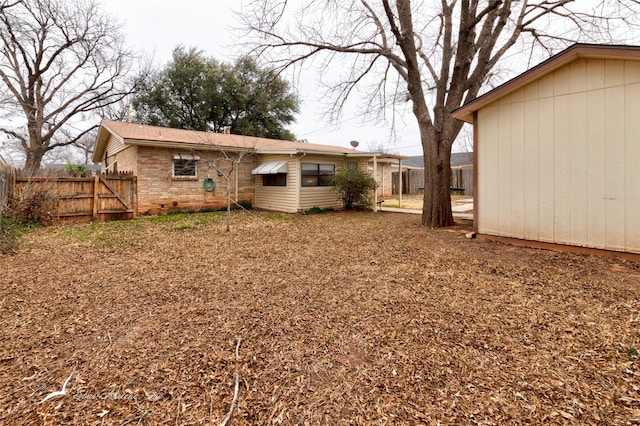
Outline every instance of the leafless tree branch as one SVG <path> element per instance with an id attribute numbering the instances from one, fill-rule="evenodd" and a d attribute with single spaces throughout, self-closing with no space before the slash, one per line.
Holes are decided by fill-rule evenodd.
<path id="1" fill-rule="evenodd" d="M 299 11 L 293 9 L 295 3 L 279 0 L 253 0 L 245 11 L 245 31 L 252 39 L 251 50 L 253 54 L 277 66 L 280 71 L 292 67 L 299 70 L 303 65 L 320 65 L 333 101 L 330 117 L 337 118 L 348 100 L 358 93 L 365 104 L 363 110 L 370 114 L 375 100 L 382 117 L 390 99 L 399 103 L 411 99 L 413 112 L 419 125 L 425 160 L 426 188 L 423 221 L 427 226 L 442 226 L 452 223 L 450 209 L 448 165 L 452 145 L 463 125 L 452 117 L 451 112 L 479 95 L 488 79 L 495 76 L 500 61 L 517 54 L 516 45 L 524 56 L 541 58 L 577 42 L 609 42 L 634 32 L 623 33 L 618 27 L 637 29 L 640 22 L 640 0 L 602 1 L 597 7 L 571 0 L 443 0 L 428 2 L 413 2 L 409 0 L 395 0 L 344 2 L 337 0 L 307 0 Z M 397 86 L 386 84 L 391 77 L 400 81 L 407 96 L 399 97 Z M 351 58 L 347 66 L 349 72 L 336 72 L 336 65 L 344 58 Z"/>
<path id="2" fill-rule="evenodd" d="M 28 144 L 23 143 L 26 156 L 26 168 L 32 172 L 38 169 L 44 154 L 56 148 L 74 144 L 95 128 L 96 124 L 85 124 L 104 108 L 119 103 L 129 95 L 136 86 L 138 78 L 130 76 L 135 55 L 125 47 L 119 31 L 119 24 L 102 12 L 93 0 L 22 0 L 0 5 L 0 89 L 2 105 L 9 115 L 25 123 Z M 19 133 L 17 129 L 4 129 Z"/>

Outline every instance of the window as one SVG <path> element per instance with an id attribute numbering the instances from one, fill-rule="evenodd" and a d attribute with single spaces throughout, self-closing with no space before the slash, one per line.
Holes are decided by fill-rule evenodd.
<path id="1" fill-rule="evenodd" d="M 302 187 L 321 186 L 327 186 L 331 185 L 331 181 L 335 173 L 335 164 L 330 164 L 302 163 Z"/>
<path id="2" fill-rule="evenodd" d="M 279 174 L 262 175 L 262 186 L 286 186 L 287 177 L 287 173 L 277 173 Z"/>
<path id="3" fill-rule="evenodd" d="M 356 161 L 347 161 L 347 170 L 358 170 L 358 162 Z"/>
<path id="4" fill-rule="evenodd" d="M 173 167 L 172 176 L 175 178 L 193 178 L 197 177 L 197 162 L 200 157 L 189 154 L 180 154 L 178 155 L 174 155 L 173 160 Z"/>

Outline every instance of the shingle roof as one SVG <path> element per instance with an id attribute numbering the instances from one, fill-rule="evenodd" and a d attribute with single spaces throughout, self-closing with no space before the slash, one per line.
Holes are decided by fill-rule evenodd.
<path id="1" fill-rule="evenodd" d="M 450 163 L 450 167 L 457 167 L 459 166 L 473 164 L 473 152 L 455 152 L 451 154 Z M 403 166 L 415 168 L 424 168 L 424 156 L 412 156 L 403 160 Z"/>
<path id="2" fill-rule="evenodd" d="M 278 140 L 247 136 L 158 127 L 133 123 L 103 120 L 94 152 L 94 159 L 100 160 L 105 147 L 108 136 L 103 129 L 121 139 L 125 144 L 138 145 L 168 146 L 178 144 L 193 148 L 224 148 L 232 150 L 253 150 L 258 153 L 274 153 L 317 152 L 331 154 L 364 154 L 366 152 L 344 147 Z"/>

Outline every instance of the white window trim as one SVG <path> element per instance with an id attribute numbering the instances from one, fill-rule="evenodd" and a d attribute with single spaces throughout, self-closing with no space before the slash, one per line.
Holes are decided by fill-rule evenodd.
<path id="1" fill-rule="evenodd" d="M 198 175 L 198 169 L 197 162 L 200 157 L 192 156 L 195 158 L 187 158 L 178 156 L 174 156 L 172 163 L 172 178 L 180 180 L 180 179 L 185 180 L 193 179 L 197 179 Z M 176 160 L 183 160 L 194 161 L 194 175 L 175 175 Z"/>

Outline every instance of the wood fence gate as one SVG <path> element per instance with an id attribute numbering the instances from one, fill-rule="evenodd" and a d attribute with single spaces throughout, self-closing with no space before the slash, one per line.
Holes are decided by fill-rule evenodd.
<path id="1" fill-rule="evenodd" d="M 57 210 L 55 214 L 59 222 L 74 222 L 105 221 L 127 219 L 136 217 L 137 211 L 137 178 L 128 172 L 119 174 L 99 175 L 88 177 L 15 177 L 15 196 L 26 194 L 30 191 L 46 191 L 56 199 Z"/>
<path id="2" fill-rule="evenodd" d="M 424 172 L 421 168 L 417 170 L 410 170 L 402 172 L 402 190 L 403 194 L 422 194 L 424 189 Z M 392 194 L 398 194 L 398 172 L 392 172 Z"/>

